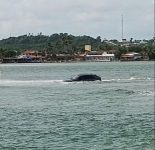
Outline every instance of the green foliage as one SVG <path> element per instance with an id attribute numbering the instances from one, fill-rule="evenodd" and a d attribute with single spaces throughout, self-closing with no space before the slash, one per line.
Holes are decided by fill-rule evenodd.
<path id="1" fill-rule="evenodd" d="M 39 34 L 35 36 L 30 34 L 16 37 L 11 37 L 7 39 L 0 40 L 0 59 L 3 57 L 14 57 L 22 52 L 26 50 L 36 50 L 45 54 L 45 53 L 51 55 L 66 53 L 68 54 L 79 53 L 84 52 L 84 45 L 90 44 L 92 46 L 92 50 L 99 51 L 97 50 L 107 51 L 112 50 L 116 50 L 115 56 L 119 59 L 121 55 L 122 54 L 128 52 L 132 52 L 132 51 L 140 53 L 143 55 L 147 55 L 150 59 L 154 59 L 155 52 L 155 48 L 153 44 L 154 40 L 149 40 L 148 39 L 147 44 L 130 45 L 129 47 L 123 46 L 122 47 L 120 42 L 114 39 L 107 42 L 108 41 L 102 41 L 100 36 L 99 36 L 95 38 L 88 36 L 85 35 L 81 36 L 76 36 L 70 35 L 67 33 L 62 33 L 58 34 L 56 33 L 49 36 L 42 35 L 42 33 Z M 130 43 L 132 44 L 134 39 L 130 39 Z"/>

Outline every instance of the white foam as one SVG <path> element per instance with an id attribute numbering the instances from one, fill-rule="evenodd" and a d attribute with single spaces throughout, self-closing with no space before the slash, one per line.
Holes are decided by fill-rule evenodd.
<path id="1" fill-rule="evenodd" d="M 153 96 L 154 94 L 154 92 L 152 91 L 142 91 L 137 93 L 141 94 L 139 95 L 148 96 Z"/>
<path id="2" fill-rule="evenodd" d="M 151 81 L 154 79 L 152 78 L 147 78 L 149 77 L 145 78 L 144 76 L 144 78 L 136 77 L 132 77 L 128 78 L 122 78 L 108 79 L 102 79 L 102 82 L 126 82 L 139 81 Z"/>
<path id="3" fill-rule="evenodd" d="M 130 77 L 129 80 L 136 80 L 136 78 L 134 77 Z"/>
<path id="4" fill-rule="evenodd" d="M 0 86 L 21 86 L 28 85 L 26 86 L 31 85 L 45 85 L 57 83 L 63 83 L 63 80 L 0 80 Z"/>
<path id="5" fill-rule="evenodd" d="M 59 84 L 69 84 L 72 82 L 64 82 L 64 80 L 11 80 L 1 79 L 0 77 L 0 86 L 25 86 L 23 85 L 27 86 L 44 85 L 50 85 L 58 83 Z M 150 78 L 141 78 L 131 77 L 129 78 L 123 79 L 119 78 L 113 79 L 102 79 L 103 84 L 105 82 L 113 83 L 114 82 L 118 83 L 117 82 L 119 83 L 120 81 L 121 83 L 126 82 L 131 82 L 135 80 L 135 81 L 137 80 L 141 81 L 139 80 L 146 80 L 150 81 L 154 79 Z"/>

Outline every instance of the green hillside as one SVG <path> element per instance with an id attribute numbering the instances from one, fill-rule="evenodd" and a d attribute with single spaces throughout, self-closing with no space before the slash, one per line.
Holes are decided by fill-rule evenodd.
<path id="1" fill-rule="evenodd" d="M 84 52 L 84 46 L 88 44 L 92 45 L 92 50 L 100 50 L 104 51 L 115 50 L 117 51 L 116 56 L 119 60 L 120 54 L 132 51 L 140 53 L 144 55 L 148 55 L 152 60 L 154 58 L 154 54 L 155 50 L 153 44 L 153 40 L 147 40 L 147 42 L 134 44 L 134 42 L 130 40 L 129 46 L 122 45 L 122 43 L 117 41 L 118 40 L 111 40 L 107 41 L 105 40 L 101 40 L 101 37 L 99 36 L 96 38 L 84 35 L 82 36 L 74 36 L 67 33 L 53 34 L 49 36 L 43 35 L 41 33 L 35 36 L 33 35 L 23 35 L 16 37 L 10 37 L 6 39 L 0 40 L 0 58 L 5 57 L 12 57 L 19 54 L 24 51 L 30 49 L 36 50 L 40 52 L 44 53 L 45 51 L 50 54 L 55 53 L 66 53 L 70 54 Z"/>

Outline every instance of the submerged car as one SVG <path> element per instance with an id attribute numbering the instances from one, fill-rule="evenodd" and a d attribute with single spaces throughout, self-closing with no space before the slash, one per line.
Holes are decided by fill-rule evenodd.
<path id="1" fill-rule="evenodd" d="M 75 76 L 70 79 L 65 81 L 66 82 L 73 82 L 76 81 L 74 82 L 79 81 L 94 81 L 98 80 L 101 81 L 101 77 L 95 74 L 79 74 Z"/>

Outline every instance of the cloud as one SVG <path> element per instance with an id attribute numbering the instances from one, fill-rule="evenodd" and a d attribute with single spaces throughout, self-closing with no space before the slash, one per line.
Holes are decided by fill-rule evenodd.
<path id="1" fill-rule="evenodd" d="M 15 0 L 0 0 L 0 26 L 1 32 L 0 39 L 9 37 L 11 32 L 11 36 L 17 36 L 23 34 L 33 33 L 36 34 L 40 32 L 49 35 L 55 33 L 67 32 L 67 33 L 75 35 L 82 35 L 86 34 L 94 37 L 99 36 L 106 38 L 115 38 L 120 39 L 121 35 L 121 16 L 123 13 L 124 19 L 124 35 L 128 38 L 132 37 L 135 38 L 152 38 L 153 34 L 153 0 L 124 0 L 75 0 L 77 1 L 71 0 Z"/>

